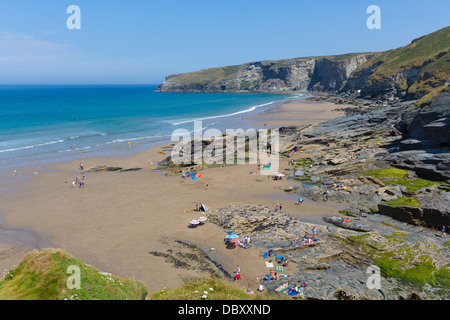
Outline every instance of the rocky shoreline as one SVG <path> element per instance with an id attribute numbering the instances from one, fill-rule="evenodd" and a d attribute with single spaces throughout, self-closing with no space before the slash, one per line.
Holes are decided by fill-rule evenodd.
<path id="1" fill-rule="evenodd" d="M 261 250 L 261 264 L 263 252 L 272 249 L 283 250 L 285 256 L 299 271 L 286 272 L 280 280 L 261 281 L 271 293 L 284 282 L 307 284 L 299 298 L 313 299 L 450 299 L 450 248 L 446 239 L 441 234 L 442 226 L 450 226 L 450 164 L 448 106 L 450 95 L 448 91 L 424 105 L 419 106 L 413 101 L 400 101 L 396 98 L 372 101 L 359 99 L 354 96 L 328 93 L 314 96 L 312 100 L 328 101 L 338 104 L 351 104 L 356 107 L 346 109 L 346 116 L 323 122 L 313 127 L 280 127 L 280 157 L 291 164 L 282 172 L 290 179 L 301 183 L 288 185 L 284 190 L 314 201 L 330 201 L 348 205 L 339 213 L 351 219 L 356 217 L 370 229 L 366 232 L 351 230 L 328 223 L 316 226 L 321 245 L 305 247 L 300 250 L 292 250 L 292 241 L 311 236 L 312 225 L 298 220 L 288 215 L 263 206 L 232 206 L 212 211 L 208 219 L 225 230 L 251 236 L 253 247 L 249 250 Z M 368 267 L 380 267 L 382 277 L 380 290 L 369 289 L 367 285 Z M 161 162 L 161 167 L 184 170 L 172 165 L 170 157 Z M 295 149 L 301 151 L 301 158 L 293 160 Z M 412 137 L 420 142 L 408 143 Z"/>
<path id="2" fill-rule="evenodd" d="M 435 288 L 428 284 L 420 286 L 410 285 L 394 277 L 381 277 L 380 289 L 371 289 L 367 284 L 368 278 L 367 269 L 376 265 L 373 256 L 359 243 L 360 239 L 382 246 L 385 253 L 398 251 L 399 246 L 409 246 L 413 248 L 420 242 L 425 242 L 429 245 L 416 250 L 415 255 L 432 255 L 437 265 L 448 263 L 449 255 L 448 249 L 436 254 L 434 248 L 442 249 L 442 245 L 436 240 L 433 232 L 408 225 L 382 215 L 372 215 L 366 222 L 373 226 L 375 231 L 367 233 L 362 237 L 360 232 L 343 229 L 332 225 L 315 225 L 303 222 L 284 213 L 259 205 L 250 205 L 246 206 L 232 206 L 215 210 L 209 214 L 210 221 L 221 227 L 226 231 L 231 230 L 243 236 L 250 236 L 253 247 L 239 250 L 259 250 L 261 259 L 255 263 L 270 261 L 276 266 L 275 256 L 264 258 L 263 253 L 271 249 L 290 261 L 283 271 L 278 271 L 279 280 L 263 280 L 265 275 L 261 275 L 260 283 L 266 287 L 268 292 L 273 292 L 283 283 L 298 284 L 307 283 L 299 298 L 306 299 L 323 299 L 327 300 L 348 298 L 353 299 L 389 300 L 418 298 L 425 299 L 447 299 L 450 293 L 449 289 Z M 318 245 L 299 245 L 298 241 L 304 237 L 312 237 L 312 227 L 317 228 Z"/>

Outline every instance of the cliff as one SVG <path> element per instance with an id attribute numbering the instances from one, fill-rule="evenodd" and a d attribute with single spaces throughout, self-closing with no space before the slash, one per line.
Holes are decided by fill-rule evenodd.
<path id="1" fill-rule="evenodd" d="M 157 91 L 166 92 L 290 92 L 294 91 L 327 92 L 350 92 L 357 93 L 363 98 L 373 99 L 380 98 L 398 98 L 405 100 L 419 99 L 434 92 L 439 92 L 448 85 L 450 77 L 450 27 L 446 27 L 433 33 L 414 40 L 406 46 L 380 53 L 356 53 L 334 56 L 298 58 L 284 60 L 252 62 L 240 65 L 206 69 L 194 72 L 171 75 L 160 85 Z"/>
<path id="2" fill-rule="evenodd" d="M 159 86 L 158 91 L 165 92 L 237 92 L 241 91 L 250 92 L 277 92 L 300 91 L 332 91 L 339 90 L 354 70 L 375 56 L 374 52 L 373 53 L 351 54 L 336 56 L 300 58 L 285 60 L 252 62 L 241 65 L 207 69 L 194 72 L 171 75 Z"/>
<path id="3" fill-rule="evenodd" d="M 430 94 L 436 93 L 436 95 L 448 86 L 450 77 L 450 27 L 446 27 L 430 34 L 413 40 L 406 46 L 384 52 L 374 57 L 353 71 L 340 91 L 360 91 L 361 96 L 366 98 L 389 97 L 396 97 L 406 100 L 413 100 L 418 99 Z"/>

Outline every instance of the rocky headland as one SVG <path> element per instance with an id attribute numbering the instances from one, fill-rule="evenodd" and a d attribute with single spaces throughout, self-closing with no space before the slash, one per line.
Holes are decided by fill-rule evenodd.
<path id="1" fill-rule="evenodd" d="M 310 99 L 334 102 L 337 109 L 342 104 L 351 104 L 355 107 L 346 107 L 346 116 L 326 121 L 314 126 L 280 127 L 280 161 L 288 164 L 281 169 L 288 179 L 283 189 L 288 193 L 316 202 L 338 203 L 344 208 L 321 224 L 316 225 L 319 243 L 309 246 L 298 246 L 298 240 L 312 237 L 312 224 L 301 221 L 283 212 L 255 204 L 220 208 L 209 213 L 209 221 L 228 231 L 251 237 L 253 246 L 250 250 L 259 250 L 263 264 L 263 253 L 271 249 L 283 254 L 291 263 L 279 280 L 261 281 L 271 293 L 284 282 L 306 284 L 300 297 L 307 299 L 449 299 L 449 279 L 450 251 L 447 239 L 441 233 L 442 227 L 450 225 L 450 194 L 448 122 L 448 105 L 450 94 L 446 89 L 436 97 L 422 104 L 412 101 L 373 99 L 362 99 L 347 94 L 323 93 Z M 168 156 L 159 167 L 176 173 L 207 168 L 207 163 L 193 167 L 175 165 Z M 382 275 L 381 290 L 372 290 L 367 284 L 368 268 L 378 267 Z M 329 223 L 343 218 L 350 220 L 347 224 Z M 195 152 L 192 145 L 185 150 L 193 157 Z M 202 141 L 202 151 L 210 145 L 211 141 Z M 226 156 L 216 153 L 216 160 Z M 414 138 L 417 143 L 406 143 Z"/>
<path id="2" fill-rule="evenodd" d="M 328 92 L 357 94 L 361 98 L 367 99 L 382 98 L 408 100 L 415 100 L 426 96 L 427 99 L 438 94 L 448 85 L 450 76 L 449 61 L 450 48 L 449 43 L 450 27 L 446 27 L 430 34 L 413 40 L 405 46 L 383 52 L 367 53 L 354 53 L 332 56 L 297 58 L 271 61 L 271 60 L 246 63 L 241 65 L 213 68 L 187 73 L 169 75 L 157 90 L 163 92 L 319 92 Z"/>
<path id="3" fill-rule="evenodd" d="M 450 225 L 450 92 L 448 88 L 450 81 L 450 26 L 414 40 L 404 47 L 379 53 L 366 53 L 258 62 L 169 76 L 159 87 L 158 91 L 211 92 L 308 92 L 314 94 L 310 100 L 332 102 L 345 116 L 326 121 L 314 126 L 293 126 L 280 128 L 279 157 L 287 165 L 281 170 L 288 179 L 283 191 L 310 201 L 338 203 L 344 208 L 331 217 L 323 217 L 323 223 L 316 225 L 319 241 L 313 245 L 298 246 L 299 239 L 310 238 L 313 225 L 309 224 L 280 211 L 258 205 L 233 206 L 217 209 L 210 213 L 210 221 L 226 230 L 251 237 L 253 246 L 250 250 L 260 250 L 262 262 L 264 253 L 271 249 L 284 255 L 290 262 L 280 280 L 268 280 L 262 281 L 269 291 L 274 291 L 283 282 L 306 284 L 300 297 L 308 299 L 448 299 L 450 295 L 450 246 L 442 230 Z M 188 170 L 201 170 L 209 165 L 201 164 L 194 167 L 176 165 L 169 156 L 159 166 L 177 173 Z M 380 290 L 373 290 L 367 285 L 368 269 L 378 267 L 383 277 Z M 195 157 L 194 144 L 184 150 L 189 156 Z M 212 141 L 202 141 L 202 152 L 210 145 Z M 216 153 L 214 159 L 225 159 L 225 154 Z"/>

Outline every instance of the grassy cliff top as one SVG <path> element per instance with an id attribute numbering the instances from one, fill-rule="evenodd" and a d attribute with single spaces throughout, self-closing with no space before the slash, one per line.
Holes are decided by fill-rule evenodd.
<path id="1" fill-rule="evenodd" d="M 413 83 L 409 83 L 400 77 L 397 81 L 400 85 L 409 87 L 409 92 L 421 96 L 434 92 L 441 91 L 447 87 L 446 83 L 450 77 L 450 27 L 447 27 L 422 37 L 415 39 L 407 45 L 396 49 L 389 50 L 378 55 L 368 61 L 355 70 L 355 74 L 362 69 L 373 68 L 373 72 L 369 79 L 369 83 L 382 82 L 394 78 L 402 72 L 415 69 L 420 71 L 417 80 Z"/>
<path id="2" fill-rule="evenodd" d="M 149 292 L 143 284 L 132 279 L 122 279 L 116 276 L 102 272 L 82 262 L 60 249 L 44 249 L 39 251 L 35 250 L 26 255 L 18 265 L 4 274 L 4 279 L 0 281 L 0 300 L 136 300 L 143 299 Z M 75 288 L 69 289 L 67 283 L 68 279 L 74 275 L 73 271 L 68 272 L 69 266 L 74 266 L 79 268 L 80 274 L 79 281 L 80 289 Z M 72 284 L 76 284 L 75 280 Z"/>
<path id="3" fill-rule="evenodd" d="M 327 59 L 335 61 L 343 60 L 361 55 L 372 54 L 375 53 L 347 53 L 347 54 L 324 56 L 304 57 L 276 60 L 268 60 L 251 62 L 240 65 L 225 66 L 213 68 L 202 69 L 202 70 L 185 73 L 175 74 L 168 77 L 176 77 L 180 83 L 181 82 L 187 85 L 192 84 L 209 84 L 216 83 L 234 74 L 242 67 L 244 67 L 250 64 L 261 64 L 270 68 L 288 65 L 311 59 Z"/>

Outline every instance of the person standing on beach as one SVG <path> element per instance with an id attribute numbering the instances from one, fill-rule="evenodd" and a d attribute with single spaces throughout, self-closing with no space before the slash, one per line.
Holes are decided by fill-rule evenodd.
<path id="1" fill-rule="evenodd" d="M 312 230 L 313 232 L 313 240 L 315 241 L 317 239 L 316 236 L 316 227 L 314 226 Z"/>
<path id="2" fill-rule="evenodd" d="M 442 237 L 446 238 L 446 229 L 444 225 L 442 228 Z"/>

